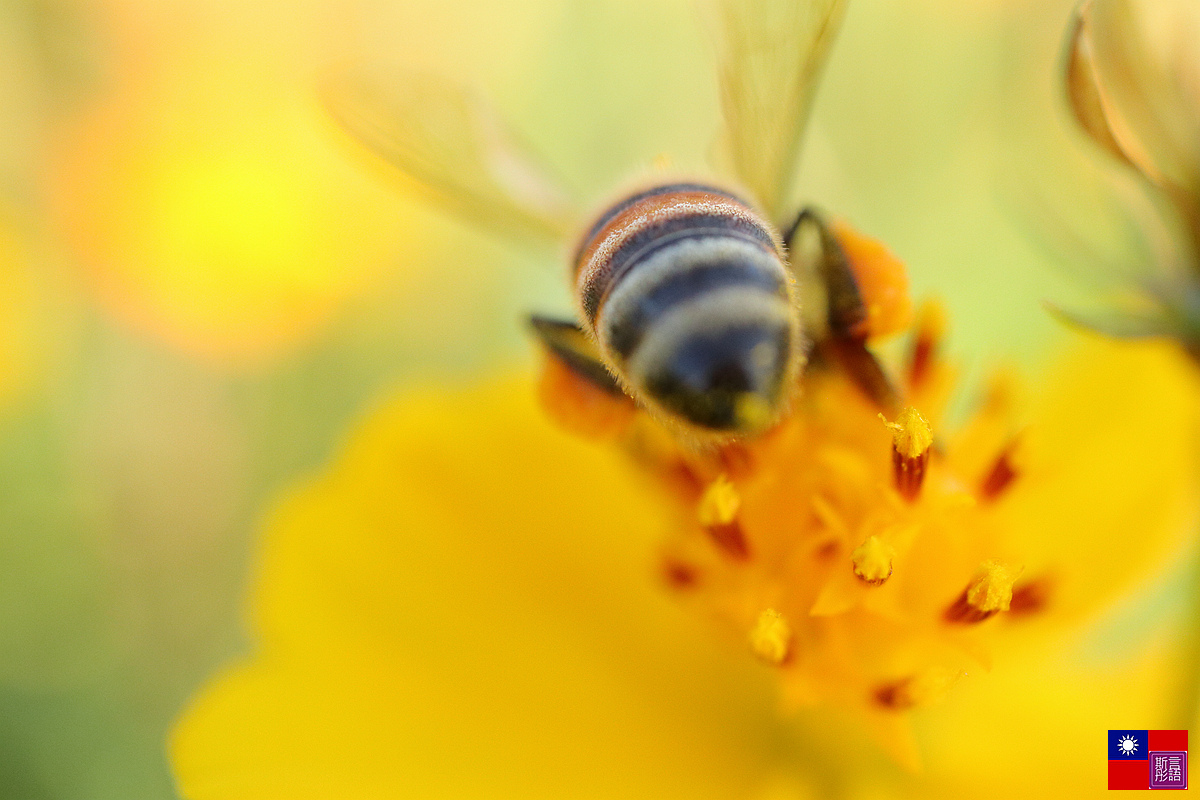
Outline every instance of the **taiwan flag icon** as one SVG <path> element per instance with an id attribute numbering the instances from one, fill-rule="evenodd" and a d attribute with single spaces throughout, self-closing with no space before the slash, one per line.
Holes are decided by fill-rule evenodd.
<path id="1" fill-rule="evenodd" d="M 1186 789 L 1188 772 L 1187 759 L 1187 730 L 1108 730 L 1108 789 Z"/>

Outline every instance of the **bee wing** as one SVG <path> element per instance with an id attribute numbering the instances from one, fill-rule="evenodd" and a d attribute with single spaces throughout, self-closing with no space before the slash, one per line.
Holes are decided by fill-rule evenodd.
<path id="1" fill-rule="evenodd" d="M 723 40 L 719 78 L 724 127 L 722 142 L 734 174 L 753 193 L 766 212 L 777 222 L 792 182 L 800 143 L 813 100 L 818 79 L 845 11 L 846 0 L 718 0 L 719 22 Z"/>
<path id="2" fill-rule="evenodd" d="M 501 232 L 559 242 L 571 230 L 575 215 L 566 195 L 541 162 L 482 97 L 462 87 L 425 75 L 373 69 L 347 69 L 329 77 L 323 91 L 325 103 L 338 122 L 367 148 L 414 181 L 436 201 L 457 214 Z"/>

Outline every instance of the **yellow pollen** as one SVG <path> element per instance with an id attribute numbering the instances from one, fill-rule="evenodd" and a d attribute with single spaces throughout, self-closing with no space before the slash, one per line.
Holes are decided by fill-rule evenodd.
<path id="1" fill-rule="evenodd" d="M 926 453 L 932 445 L 933 438 L 931 426 L 914 407 L 906 407 L 900 414 L 895 422 L 890 422 L 880 413 L 880 418 L 893 432 L 893 446 L 900 455 L 909 459 L 915 459 Z"/>
<path id="2" fill-rule="evenodd" d="M 979 571 L 967 588 L 966 597 L 968 604 L 981 612 L 988 613 L 1007 611 L 1010 607 L 1014 583 L 1022 570 L 1011 568 L 999 561 L 989 560 L 982 564 Z"/>
<path id="3" fill-rule="evenodd" d="M 698 517 L 701 525 L 708 527 L 728 525 L 734 521 L 740 508 L 741 498 L 734 486 L 725 475 L 721 475 L 711 484 L 707 488 L 701 498 L 698 509 Z"/>
<path id="4" fill-rule="evenodd" d="M 780 613 L 772 609 L 767 609 L 760 614 L 756 624 L 749 636 L 750 645 L 755 654 L 770 664 L 778 665 L 784 662 L 790 652 L 792 636 L 791 628 Z"/>
<path id="5" fill-rule="evenodd" d="M 869 585 L 876 586 L 883 584 L 892 574 L 895 552 L 892 547 L 873 535 L 856 548 L 851 555 L 855 575 Z"/>
<path id="6" fill-rule="evenodd" d="M 892 460 L 896 488 L 903 498 L 910 502 L 914 502 L 918 499 L 924 479 L 933 439 L 930 424 L 912 407 L 907 407 L 900 414 L 895 423 L 889 422 L 881 413 L 879 417 L 893 432 Z"/>

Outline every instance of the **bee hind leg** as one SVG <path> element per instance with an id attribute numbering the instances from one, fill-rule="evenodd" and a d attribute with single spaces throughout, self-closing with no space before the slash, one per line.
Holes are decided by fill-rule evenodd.
<path id="1" fill-rule="evenodd" d="M 529 324 L 536 337 L 550 355 L 579 376 L 608 394 L 623 396 L 624 392 L 618 382 L 605 365 L 595 345 L 577 323 L 534 314 L 529 316 Z"/>
<path id="2" fill-rule="evenodd" d="M 545 349 L 547 356 L 540 383 L 540 395 L 544 408 L 562 427 L 589 438 L 606 439 L 622 435 L 638 408 L 604 363 L 595 345 L 575 322 L 531 315 L 529 323 L 536 337 Z"/>
<path id="3" fill-rule="evenodd" d="M 861 292 L 845 251 L 835 235 L 818 211 L 810 207 L 802 210 L 786 232 L 784 240 L 798 278 L 805 283 L 818 283 L 824 298 L 819 329 L 836 338 L 866 339 L 867 310 Z"/>
<path id="4" fill-rule="evenodd" d="M 813 298 L 815 302 L 802 304 L 802 316 L 812 338 L 814 362 L 835 365 L 845 371 L 862 391 L 883 410 L 894 410 L 898 403 L 897 391 L 878 360 L 867 346 L 868 330 L 868 312 L 857 280 L 845 250 L 835 234 L 818 211 L 810 207 L 801 210 L 783 236 L 802 296 Z"/>

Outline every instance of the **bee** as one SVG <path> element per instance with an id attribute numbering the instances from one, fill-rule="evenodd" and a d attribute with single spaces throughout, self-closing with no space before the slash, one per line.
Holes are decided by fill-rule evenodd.
<path id="1" fill-rule="evenodd" d="M 850 232 L 841 233 L 813 209 L 803 209 L 781 230 L 780 214 L 790 194 L 800 144 L 819 77 L 845 10 L 846 0 L 723 0 L 719 16 L 723 42 L 719 71 L 724 127 L 721 138 L 728 174 L 727 179 L 662 180 L 621 196 L 584 226 L 538 159 L 479 97 L 430 77 L 349 70 L 336 76 L 325 92 L 331 112 L 349 132 L 451 209 L 496 228 L 562 241 L 571 228 L 582 229 L 569 272 L 579 319 L 568 322 L 534 315 L 531 326 L 553 357 L 601 391 L 630 399 L 671 425 L 697 437 L 725 440 L 758 434 L 772 427 L 787 411 L 809 359 L 844 363 L 863 389 L 884 408 L 892 402 L 892 389 L 865 344 L 870 336 L 885 332 L 878 320 L 896 318 L 888 306 L 907 301 L 903 271 L 883 248 Z"/>

